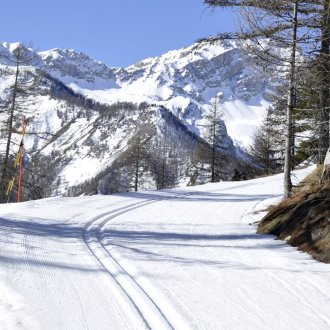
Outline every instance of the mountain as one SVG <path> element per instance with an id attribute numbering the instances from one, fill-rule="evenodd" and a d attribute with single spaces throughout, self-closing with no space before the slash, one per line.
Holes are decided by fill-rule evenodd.
<path id="1" fill-rule="evenodd" d="M 218 101 L 223 115 L 221 125 L 221 141 L 217 146 L 221 156 L 222 173 L 217 179 L 231 179 L 238 175 L 244 176 L 249 158 L 245 150 L 249 146 L 276 89 L 278 82 L 265 74 L 262 67 L 258 66 L 244 51 L 244 43 L 231 40 L 214 42 L 201 42 L 185 48 L 169 52 L 159 57 L 146 59 L 126 68 L 112 68 L 77 51 L 56 49 L 40 52 L 25 48 L 26 58 L 20 69 L 22 75 L 38 83 L 34 90 L 22 99 L 22 110 L 28 118 L 28 127 L 25 145 L 29 156 L 27 162 L 38 159 L 38 166 L 53 178 L 44 183 L 46 195 L 63 194 L 76 194 L 85 192 L 130 190 L 133 184 L 122 178 L 115 188 L 112 183 L 118 180 L 118 176 L 123 177 L 123 171 L 133 171 L 134 166 L 132 154 L 136 148 L 136 140 L 148 144 L 155 154 L 145 156 L 144 181 L 140 186 L 146 188 L 166 187 L 159 180 L 160 171 L 172 185 L 202 182 L 206 181 L 207 166 L 196 159 L 197 155 L 209 148 L 205 140 L 207 133 L 207 116 L 211 113 L 213 101 Z M 0 97 L 3 104 L 10 99 L 10 86 L 13 82 L 15 71 L 15 58 L 13 54 L 19 44 L 1 43 L 0 48 Z M 160 170 L 160 165 L 166 161 L 167 170 Z M 2 123 L 6 123 L 6 112 L 1 114 Z M 112 189 L 103 189 L 110 179 Z M 18 131 L 22 122 L 17 121 L 14 125 Z M 1 148 L 3 154 L 4 141 L 3 135 Z M 14 137 L 19 144 L 20 135 Z M 114 181 L 113 174 L 118 173 Z"/>
<path id="2" fill-rule="evenodd" d="M 43 61 L 43 69 L 76 91 L 103 103 L 112 103 L 118 101 L 146 102 L 164 105 L 169 109 L 192 130 L 202 136 L 203 115 L 210 106 L 211 98 L 221 98 L 224 119 L 230 136 L 239 147 L 248 147 L 252 142 L 255 132 L 277 86 L 277 82 L 263 73 L 263 68 L 257 65 L 244 51 L 244 43 L 232 40 L 225 40 L 217 42 L 202 42 L 183 49 L 171 51 L 159 57 L 149 58 L 125 68 L 108 68 L 104 64 L 91 59 L 83 53 L 78 53 L 72 50 L 61 50 L 57 49 L 39 53 Z"/>

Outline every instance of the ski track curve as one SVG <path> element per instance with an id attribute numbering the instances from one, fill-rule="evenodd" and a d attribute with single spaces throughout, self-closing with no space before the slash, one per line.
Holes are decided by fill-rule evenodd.
<path id="1" fill-rule="evenodd" d="M 151 303 L 161 317 L 165 319 L 167 324 L 173 329 L 177 329 L 182 328 L 182 324 L 180 324 L 181 327 L 174 326 L 170 323 L 156 303 L 145 290 L 121 265 L 102 242 L 102 231 L 109 221 L 133 210 L 147 205 L 151 203 L 167 200 L 174 200 L 178 198 L 185 198 L 189 199 L 189 197 L 198 195 L 201 193 L 195 191 L 182 193 L 183 192 L 170 191 L 166 191 L 166 196 L 157 196 L 157 199 L 140 202 L 115 210 L 103 217 L 97 217 L 88 222 L 86 226 L 89 232 L 93 231 L 95 233 L 94 238 L 99 245 L 99 247 L 105 250 L 111 260 L 115 264 L 113 270 L 108 269 L 111 268 L 103 263 L 102 262 L 100 256 L 95 256 L 112 275 L 114 271 L 118 272 L 123 271 L 124 273 L 129 279 L 130 284 L 149 300 L 149 304 Z M 256 184 L 254 183 L 244 183 L 220 189 L 215 189 L 211 191 L 219 193 L 227 190 L 244 188 Z M 118 283 L 118 284 L 125 293 L 126 295 L 130 296 L 130 299 L 134 301 L 134 292 L 124 283 Z M 140 316 L 144 318 L 144 322 L 148 318 L 152 318 L 152 312 L 148 310 L 140 310 L 139 312 Z M 194 318 L 187 307 L 183 305 L 181 306 L 185 311 L 185 315 L 190 315 L 193 320 Z M 253 204 L 253 209 L 260 203 L 266 199 L 268 199 L 265 197 Z M 256 318 L 256 316 L 242 308 L 242 306 L 238 306 L 243 312 L 247 312 Z M 176 319 L 181 318 L 180 316 L 172 315 L 171 319 Z M 159 325 L 155 324 L 150 327 L 159 329 Z M 172 298 L 176 297 L 176 294 L 170 290 Z M 181 299 L 176 299 L 178 305 L 182 304 Z M 133 302 L 136 309 L 138 304 Z M 92 250 L 95 255 L 95 246 Z M 250 210 L 250 205 L 246 208 Z M 103 256 L 104 260 L 109 261 Z M 165 288 L 165 285 L 160 285 L 164 288 Z M 167 315 L 170 313 L 167 309 Z M 191 233 L 193 229 L 190 227 Z M 247 210 L 243 213 L 246 214 Z M 184 328 L 188 327 L 187 324 Z"/>
<path id="2" fill-rule="evenodd" d="M 91 252 L 111 277 L 125 296 L 134 309 L 141 318 L 147 329 L 174 329 L 174 327 L 161 310 L 157 304 L 143 288 L 138 283 L 120 264 L 103 245 L 100 235 L 101 230 L 104 225 L 113 219 L 138 208 L 157 202 L 158 200 L 149 199 L 145 201 L 133 203 L 106 213 L 101 214 L 87 222 L 83 230 L 83 237 L 85 243 Z"/>

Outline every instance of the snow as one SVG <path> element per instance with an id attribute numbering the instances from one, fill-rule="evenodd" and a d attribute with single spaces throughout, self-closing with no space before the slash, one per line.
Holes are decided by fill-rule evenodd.
<path id="1" fill-rule="evenodd" d="M 266 206 L 281 199 L 282 175 L 241 182 L 226 182 L 160 191 L 145 191 L 107 196 L 95 196 L 72 198 L 60 197 L 18 204 L 1 205 L 0 213 L 0 329 L 34 328 L 47 329 L 258 329 L 330 329 L 330 266 L 312 260 L 310 256 L 268 235 L 257 235 L 255 225 L 249 225 L 262 217 Z M 309 168 L 296 172 L 294 178 L 296 183 L 313 169 Z"/>
<path id="2" fill-rule="evenodd" d="M 248 104 L 240 100 L 236 100 L 229 102 L 225 102 L 221 107 L 229 136 L 231 136 L 236 145 L 240 146 L 247 149 L 252 145 L 257 131 L 260 127 L 266 113 L 267 108 L 272 104 L 264 100 L 260 100 L 260 102 L 257 102 Z"/>

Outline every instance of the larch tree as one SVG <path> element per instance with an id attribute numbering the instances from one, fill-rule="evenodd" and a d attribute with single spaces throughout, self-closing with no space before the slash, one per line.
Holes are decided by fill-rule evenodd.
<path id="1" fill-rule="evenodd" d="M 149 150 L 150 146 L 149 143 L 154 133 L 154 127 L 146 122 L 141 125 L 139 125 L 138 130 L 133 137 L 129 143 L 126 160 L 127 165 L 131 165 L 132 169 L 131 173 L 133 181 L 133 187 L 134 191 L 138 191 L 139 189 L 141 179 L 144 173 L 148 171 L 149 165 L 148 166 L 149 156 Z"/>
<path id="2" fill-rule="evenodd" d="M 321 163 L 329 143 L 329 38 L 329 0 L 296 0 L 292 1 L 282 0 L 233 0 L 229 1 L 221 0 L 204 0 L 205 4 L 211 7 L 239 7 L 244 14 L 244 24 L 239 35 L 243 38 L 252 38 L 259 47 L 257 55 L 271 63 L 272 61 L 283 62 L 279 66 L 286 70 L 287 91 L 286 144 L 284 191 L 285 198 L 290 196 L 292 191 L 291 177 L 293 140 L 293 127 L 292 116 L 296 98 L 297 48 L 301 54 L 318 51 L 320 59 L 318 69 L 320 79 L 319 90 L 319 107 L 322 118 L 319 139 L 319 159 Z M 290 48 L 290 56 L 278 56 L 263 47 L 260 37 L 264 37 Z"/>
<path id="3" fill-rule="evenodd" d="M 13 50 L 13 57 L 15 61 L 13 82 L 9 89 L 10 93 L 6 103 L 5 113 L 7 114 L 7 118 L 3 132 L 6 137 L 6 143 L 5 152 L 2 157 L 1 178 L 1 188 L 0 195 L 2 203 L 8 199 L 6 192 L 9 179 L 9 176 L 13 175 L 14 170 L 11 165 L 11 162 L 14 156 L 13 154 L 12 146 L 16 145 L 13 140 L 13 134 L 22 134 L 17 128 L 21 125 L 23 116 L 26 112 L 26 109 L 29 105 L 28 97 L 34 93 L 38 78 L 34 74 L 24 67 L 30 64 L 31 60 L 28 48 L 20 44 Z"/>
<path id="4" fill-rule="evenodd" d="M 211 175 L 210 182 L 216 182 L 217 171 L 219 152 L 219 145 L 221 144 L 223 133 L 224 128 L 222 123 L 222 119 L 223 115 L 220 108 L 218 100 L 214 100 L 211 108 L 209 113 L 205 117 L 206 121 L 205 126 L 205 139 L 211 147 L 211 149 L 206 156 L 210 164 L 210 169 Z"/>
<path id="5" fill-rule="evenodd" d="M 319 93 L 320 122 L 319 151 L 319 164 L 323 163 L 327 151 L 330 146 L 330 115 L 329 117 L 330 109 L 330 4 L 329 0 L 325 0 L 321 1 L 314 1 L 321 4 L 320 5 L 321 24 L 319 24 L 320 33 L 320 44 L 318 70 L 320 84 Z"/>
<path id="6" fill-rule="evenodd" d="M 269 107 L 263 120 L 262 124 L 257 132 L 252 146 L 250 152 L 255 163 L 259 165 L 262 169 L 265 174 L 276 173 L 280 170 L 283 170 L 283 155 L 284 151 L 283 144 L 283 139 L 282 134 L 278 134 L 283 131 L 283 127 L 281 118 L 278 118 L 278 111 L 273 107 Z"/>

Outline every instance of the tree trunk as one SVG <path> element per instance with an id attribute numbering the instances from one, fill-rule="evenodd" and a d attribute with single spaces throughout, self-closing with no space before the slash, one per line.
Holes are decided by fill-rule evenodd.
<path id="1" fill-rule="evenodd" d="M 216 138 L 215 127 L 215 123 L 213 123 L 213 133 L 212 150 L 212 155 L 211 172 L 211 182 L 215 182 L 215 165 L 216 147 Z"/>
<path id="2" fill-rule="evenodd" d="M 297 26 L 298 0 L 294 0 L 294 9 L 292 25 L 292 45 L 290 63 L 289 85 L 288 92 L 288 97 L 286 119 L 286 147 L 285 152 L 284 175 L 284 198 L 288 198 L 292 193 L 291 171 L 292 165 L 291 166 L 292 160 L 292 133 L 293 129 L 292 124 L 292 115 L 294 106 L 295 84 L 296 58 L 297 32 Z"/>
<path id="3" fill-rule="evenodd" d="M 139 176 L 140 158 L 140 145 L 141 141 L 139 137 L 136 153 L 137 151 L 135 162 L 135 170 L 134 187 L 134 191 L 138 191 Z"/>
<path id="4" fill-rule="evenodd" d="M 320 63 L 319 67 L 320 81 L 319 104 L 320 110 L 319 149 L 319 155 L 318 160 L 319 164 L 323 164 L 325 157 L 327 151 L 330 145 L 329 127 L 330 123 L 329 117 L 330 97 L 330 50 L 330 5 L 329 0 L 324 0 L 323 8 L 322 25 L 322 36 L 320 54 Z"/>
<path id="5" fill-rule="evenodd" d="M 218 106 L 215 100 L 213 106 L 212 112 L 213 110 L 212 117 L 212 142 L 212 151 L 211 170 L 211 182 L 215 182 L 215 173 L 216 159 L 216 155 L 217 135 L 218 116 Z"/>
<path id="6" fill-rule="evenodd" d="M 6 201 L 5 193 L 6 189 L 7 178 L 6 178 L 9 165 L 9 157 L 10 151 L 11 141 L 13 126 L 14 112 L 16 104 L 17 90 L 18 85 L 19 67 L 19 58 L 17 58 L 16 63 L 16 68 L 15 79 L 13 89 L 13 94 L 11 107 L 8 122 L 8 132 L 6 150 L 3 166 L 3 169 L 1 177 L 1 197 L 2 201 Z"/>

